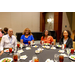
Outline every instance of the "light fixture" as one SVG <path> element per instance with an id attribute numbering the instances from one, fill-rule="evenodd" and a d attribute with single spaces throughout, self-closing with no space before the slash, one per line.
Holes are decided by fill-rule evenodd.
<path id="1" fill-rule="evenodd" d="M 49 23 L 53 22 L 53 20 L 54 19 L 50 18 L 48 19 L 47 20 L 48 24 Z"/>

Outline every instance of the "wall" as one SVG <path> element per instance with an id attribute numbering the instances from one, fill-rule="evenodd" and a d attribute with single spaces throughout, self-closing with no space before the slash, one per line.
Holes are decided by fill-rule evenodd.
<path id="1" fill-rule="evenodd" d="M 45 29 L 50 30 L 54 30 L 54 20 L 53 21 L 52 23 L 49 23 L 48 24 L 47 19 L 51 18 L 54 19 L 54 15 L 54 12 L 47 12 L 45 15 Z"/>
<path id="2" fill-rule="evenodd" d="M 11 28 L 14 30 L 14 34 L 17 32 L 23 32 L 26 27 L 30 28 L 32 32 L 39 32 L 40 30 L 40 12 L 0 12 L 0 27 L 2 28 L 6 27 Z"/>
<path id="3" fill-rule="evenodd" d="M 73 12 L 72 24 L 72 30 L 75 30 L 75 12 Z"/>
<path id="4" fill-rule="evenodd" d="M 71 24 L 72 26 L 71 18 L 69 21 L 68 17 L 69 18 L 66 12 L 63 12 L 62 25 L 62 31 L 65 30 L 69 30 L 71 33 Z M 67 25 L 67 27 L 64 26 Z M 70 13 L 69 15 L 71 15 Z"/>

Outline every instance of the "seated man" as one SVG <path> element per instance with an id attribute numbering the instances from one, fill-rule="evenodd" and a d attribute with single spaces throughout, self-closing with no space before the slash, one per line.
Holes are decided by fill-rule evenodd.
<path id="1" fill-rule="evenodd" d="M 1 52 L 5 47 L 6 49 L 11 47 L 14 48 L 17 46 L 17 42 L 16 38 L 13 34 L 13 30 L 11 29 L 9 29 L 8 32 L 8 34 L 3 36 L 1 42 Z"/>

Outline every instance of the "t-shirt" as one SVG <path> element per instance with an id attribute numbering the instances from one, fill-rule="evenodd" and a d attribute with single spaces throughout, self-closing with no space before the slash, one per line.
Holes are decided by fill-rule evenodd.
<path id="1" fill-rule="evenodd" d="M 25 35 L 22 35 L 20 39 L 22 39 L 24 44 L 28 44 L 28 40 L 29 41 L 35 40 L 34 39 L 33 35 L 28 36 L 28 38 L 25 37 Z"/>

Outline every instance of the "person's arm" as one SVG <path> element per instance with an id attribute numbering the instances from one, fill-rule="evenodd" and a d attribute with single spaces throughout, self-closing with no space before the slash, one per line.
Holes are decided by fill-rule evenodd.
<path id="1" fill-rule="evenodd" d="M 3 49 L 0 53 L 0 57 L 4 52 Z"/>
<path id="2" fill-rule="evenodd" d="M 20 39 L 20 41 L 24 46 L 23 39 L 23 34 Z"/>
<path id="3" fill-rule="evenodd" d="M 35 42 L 34 41 L 34 38 L 32 34 L 31 36 L 31 41 Z"/>
<path id="4" fill-rule="evenodd" d="M 70 39 L 70 40 L 68 44 L 68 48 L 73 48 L 73 42 L 71 38 Z"/>
<path id="5" fill-rule="evenodd" d="M 62 37 L 59 41 L 59 45 L 62 45 L 63 44 L 62 39 Z"/>

